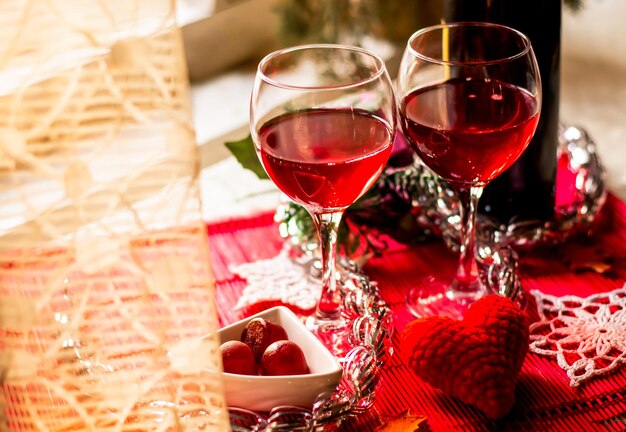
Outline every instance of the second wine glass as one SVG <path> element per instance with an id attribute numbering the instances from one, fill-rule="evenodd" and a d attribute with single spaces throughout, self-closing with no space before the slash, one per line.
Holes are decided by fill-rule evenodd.
<path id="1" fill-rule="evenodd" d="M 433 275 L 409 292 L 407 304 L 415 316 L 446 315 L 458 318 L 462 316 L 467 306 L 488 292 L 479 277 L 475 254 L 475 232 L 477 204 L 485 185 L 512 165 L 527 147 L 538 124 L 541 104 L 541 85 L 538 67 L 529 39 L 521 33 L 509 27 L 488 23 L 450 23 L 420 30 L 409 39 L 400 67 L 398 82 L 399 109 L 403 132 L 422 162 L 450 184 L 456 192 L 460 202 L 460 258 L 455 276 Z"/>
<path id="2" fill-rule="evenodd" d="M 338 45 L 309 45 L 289 48 L 269 54 L 259 63 L 251 100 L 251 130 L 256 149 L 268 175 L 281 191 L 311 214 L 319 235 L 322 269 L 322 292 L 314 315 L 307 320 L 307 325 L 327 345 L 340 344 L 346 337 L 333 337 L 345 332 L 347 324 L 342 315 L 342 298 L 335 275 L 337 231 L 343 212 L 372 186 L 382 171 L 390 154 L 395 130 L 395 104 L 392 86 L 383 61 L 377 55 L 360 48 Z"/>

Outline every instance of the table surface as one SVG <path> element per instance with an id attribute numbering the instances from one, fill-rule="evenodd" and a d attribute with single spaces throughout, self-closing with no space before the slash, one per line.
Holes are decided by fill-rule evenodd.
<path id="1" fill-rule="evenodd" d="M 433 271 L 450 274 L 456 263 L 456 255 L 437 240 L 409 246 L 391 242 L 385 253 L 369 260 L 363 268 L 367 276 L 376 281 L 381 297 L 393 311 L 391 339 L 395 354 L 386 357 L 386 365 L 380 372 L 380 384 L 377 388 L 374 406 L 342 426 L 341 431 L 371 432 L 397 416 L 404 417 L 408 414 L 427 417 L 432 432 L 527 431 L 559 432 L 566 431 L 600 431 L 623 432 L 626 419 L 626 367 L 618 367 L 609 375 L 597 377 L 577 387 L 570 386 L 570 380 L 553 357 L 529 353 L 526 357 L 516 385 L 515 403 L 510 413 L 500 421 L 494 422 L 472 407 L 442 393 L 420 380 L 409 368 L 403 359 L 408 346 L 399 342 L 402 331 L 414 319 L 406 307 L 405 298 L 409 289 L 418 285 Z M 554 296 L 573 295 L 584 297 L 624 287 L 626 273 L 626 204 L 609 195 L 596 235 L 584 242 L 572 242 L 545 250 L 520 253 L 519 273 L 528 303 L 527 311 L 532 320 L 540 318 L 534 308 L 533 289 Z M 285 244 L 273 220 L 273 211 L 252 216 L 208 224 L 209 241 L 212 247 L 211 259 L 216 286 L 216 299 L 220 322 L 225 325 L 285 301 L 284 293 L 266 292 L 266 297 L 249 296 L 250 303 L 238 303 L 246 290 L 246 282 L 237 270 L 239 265 L 272 258 L 271 268 L 276 269 L 280 264 L 273 260 Z M 449 371 L 461 380 L 471 368 L 471 376 L 478 376 L 481 366 L 492 363 L 492 359 L 485 362 L 472 361 L 472 349 L 460 346 L 455 356 L 464 360 Z M 592 326 L 576 327 L 576 332 L 586 337 L 595 346 Z M 599 261 L 609 263 L 611 269 L 603 273 L 586 267 Z M 272 284 L 273 274 L 257 268 L 256 279 L 264 275 Z M 610 320 L 613 324 L 605 324 L 619 333 L 619 322 Z M 593 361 L 594 367 L 602 367 L 602 361 Z M 607 322 L 604 314 L 600 313 L 599 321 Z M 610 337 L 602 342 L 612 344 Z M 570 362 L 581 357 L 568 357 Z M 616 307 L 614 317 L 620 316 Z M 598 351 L 592 350 L 590 357 Z"/>
<path id="2" fill-rule="evenodd" d="M 626 15 L 626 2 L 621 0 L 586 1 L 583 11 L 575 13 L 566 11 L 563 18 L 561 94 L 560 107 L 562 121 L 567 124 L 580 126 L 587 130 L 596 143 L 601 159 L 607 170 L 607 181 L 610 190 L 621 199 L 626 199 L 626 153 L 623 149 L 626 139 L 626 54 L 626 27 L 622 25 Z M 242 169 L 223 146 L 225 140 L 246 137 L 249 111 L 248 104 L 254 76 L 250 69 L 234 70 L 204 82 L 192 85 L 191 93 L 194 120 L 203 158 L 202 184 L 203 190 L 203 211 L 205 219 L 209 221 L 250 214 L 275 207 L 279 195 L 271 182 L 258 180 L 254 175 Z"/>

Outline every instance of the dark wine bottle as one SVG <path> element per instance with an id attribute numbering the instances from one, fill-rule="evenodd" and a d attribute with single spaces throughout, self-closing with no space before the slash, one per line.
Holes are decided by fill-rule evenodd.
<path id="1" fill-rule="evenodd" d="M 493 217 L 503 223 L 533 220 L 544 221 L 550 220 L 554 217 L 559 114 L 560 50 L 562 0 L 445 0 L 443 18 L 448 22 L 473 21 L 483 21 L 503 24 L 519 30 L 530 38 L 539 66 L 542 82 L 542 110 L 537 130 L 529 146 L 516 163 L 487 186 L 480 201 L 479 211 Z"/>

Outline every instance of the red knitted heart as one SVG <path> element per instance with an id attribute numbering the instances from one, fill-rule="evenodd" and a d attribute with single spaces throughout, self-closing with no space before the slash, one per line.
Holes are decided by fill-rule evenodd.
<path id="1" fill-rule="evenodd" d="M 529 334 L 526 314 L 510 299 L 495 295 L 489 295 L 472 304 L 461 321 L 439 316 L 417 319 L 410 323 L 402 333 L 400 350 L 407 363 L 421 379 L 444 392 L 478 408 L 494 419 L 500 418 L 509 412 L 513 404 L 515 384 L 527 351 Z"/>

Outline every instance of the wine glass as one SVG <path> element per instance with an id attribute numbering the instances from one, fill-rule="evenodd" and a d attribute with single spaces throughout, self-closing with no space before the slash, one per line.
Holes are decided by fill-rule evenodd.
<path id="1" fill-rule="evenodd" d="M 294 201 L 306 208 L 312 217 L 319 236 L 322 270 L 322 291 L 315 312 L 306 322 L 308 328 L 315 332 L 322 341 L 329 345 L 341 340 L 337 335 L 345 333 L 348 323 L 342 315 L 342 297 L 335 274 L 337 231 L 343 212 L 369 189 L 378 178 L 390 155 L 395 131 L 395 101 L 392 85 L 384 64 L 380 57 L 364 49 L 349 46 L 329 44 L 315 44 L 288 48 L 268 54 L 259 64 L 251 98 L 251 131 L 258 155 L 268 175 L 281 191 Z"/>
<path id="2" fill-rule="evenodd" d="M 425 28 L 412 35 L 403 54 L 398 77 L 399 120 L 404 134 L 421 161 L 450 185 L 458 196 L 460 207 L 460 258 L 455 275 L 433 274 L 409 291 L 406 304 L 415 316 L 444 315 L 459 318 L 471 303 L 489 292 L 479 278 L 475 254 L 475 221 L 478 201 L 485 186 L 514 163 L 527 147 L 538 124 L 541 102 L 541 86 L 538 66 L 529 40 L 524 34 L 503 25 L 467 22 L 446 24 Z"/>

